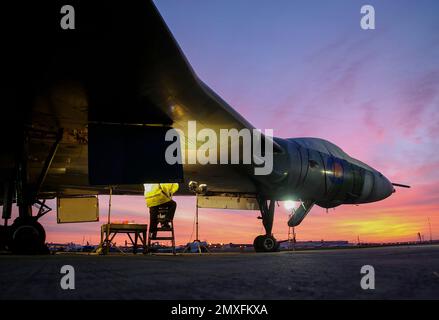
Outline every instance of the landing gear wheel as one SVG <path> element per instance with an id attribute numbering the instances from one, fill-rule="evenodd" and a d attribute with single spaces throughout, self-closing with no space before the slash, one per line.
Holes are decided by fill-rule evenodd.
<path id="1" fill-rule="evenodd" d="M 253 245 L 256 252 L 275 252 L 279 250 L 279 245 L 274 237 L 269 235 L 260 235 L 255 238 Z"/>
<path id="2" fill-rule="evenodd" d="M 49 252 L 45 244 L 46 235 L 43 227 L 36 219 L 31 217 L 26 218 L 22 218 L 18 217 L 14 222 L 11 227 L 10 234 L 10 248 L 13 253 L 18 254 L 44 254 Z"/>

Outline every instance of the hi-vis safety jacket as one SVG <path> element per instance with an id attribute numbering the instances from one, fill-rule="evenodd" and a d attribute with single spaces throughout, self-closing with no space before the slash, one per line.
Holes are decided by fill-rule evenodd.
<path id="1" fill-rule="evenodd" d="M 145 190 L 145 194 L 144 192 L 147 207 L 152 207 L 157 206 L 170 201 L 173 195 L 179 188 L 179 183 L 163 183 L 159 184 L 144 184 Z"/>

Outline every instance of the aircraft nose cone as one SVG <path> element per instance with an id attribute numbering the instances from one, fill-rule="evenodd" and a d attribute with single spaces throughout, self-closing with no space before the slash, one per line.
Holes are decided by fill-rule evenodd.
<path id="1" fill-rule="evenodd" d="M 385 198 L 389 197 L 391 195 L 395 192 L 395 189 L 392 183 L 387 178 L 383 176 L 384 180 L 383 184 L 385 185 L 384 190 L 385 188 L 384 192 Z"/>
<path id="2" fill-rule="evenodd" d="M 371 195 L 371 201 L 377 201 L 382 200 L 388 197 L 393 193 L 395 192 L 394 188 L 392 184 L 385 176 L 378 172 L 375 172 L 374 181 L 374 186 L 373 191 Z"/>

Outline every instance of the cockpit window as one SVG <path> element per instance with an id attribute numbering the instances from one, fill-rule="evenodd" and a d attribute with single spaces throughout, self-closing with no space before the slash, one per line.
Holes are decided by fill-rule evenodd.
<path id="1" fill-rule="evenodd" d="M 317 151 L 331 155 L 341 159 L 348 159 L 349 157 L 346 153 L 337 146 L 328 141 L 322 139 L 314 138 L 294 138 L 296 139 L 291 139 L 295 141 L 300 145 L 306 148 L 312 149 Z"/>
<path id="2" fill-rule="evenodd" d="M 332 143 L 326 140 L 317 138 L 293 138 L 288 140 L 290 140 L 295 142 L 301 146 L 307 148 L 315 150 L 322 153 L 328 154 L 339 159 L 343 159 L 355 164 L 365 169 L 369 170 L 373 170 L 372 168 L 362 162 L 351 157 L 339 147 Z"/>

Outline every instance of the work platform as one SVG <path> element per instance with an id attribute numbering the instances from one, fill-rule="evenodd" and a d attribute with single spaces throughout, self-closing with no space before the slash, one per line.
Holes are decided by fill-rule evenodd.
<path id="1" fill-rule="evenodd" d="M 101 246 L 105 245 L 106 239 L 110 243 L 112 242 L 117 234 L 127 234 L 133 246 L 133 253 L 137 254 L 138 240 L 140 240 L 141 245 L 143 248 L 143 253 L 146 254 L 148 250 L 147 240 L 147 236 L 148 224 L 129 224 L 111 223 L 109 224 L 105 224 L 101 226 Z M 110 246 L 106 245 L 102 252 L 105 254 L 109 254 L 109 247 Z"/>

